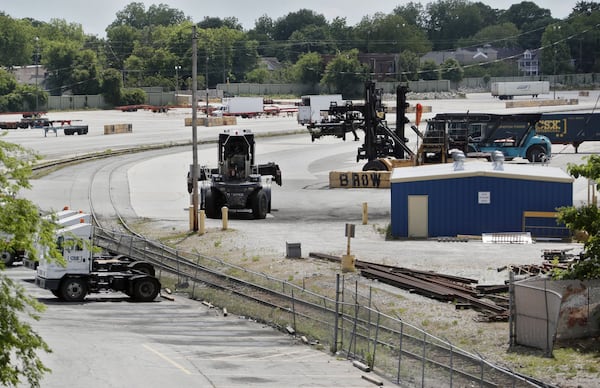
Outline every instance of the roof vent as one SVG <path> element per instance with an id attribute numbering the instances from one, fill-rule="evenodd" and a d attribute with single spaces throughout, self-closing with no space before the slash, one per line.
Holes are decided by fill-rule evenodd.
<path id="1" fill-rule="evenodd" d="M 491 156 L 493 163 L 493 168 L 494 170 L 503 171 L 503 164 L 505 159 L 504 154 L 500 151 L 493 151 Z"/>
<path id="2" fill-rule="evenodd" d="M 454 162 L 453 165 L 454 171 L 460 171 L 464 170 L 464 164 L 465 156 L 464 152 L 457 150 L 452 152 L 452 157 Z"/>

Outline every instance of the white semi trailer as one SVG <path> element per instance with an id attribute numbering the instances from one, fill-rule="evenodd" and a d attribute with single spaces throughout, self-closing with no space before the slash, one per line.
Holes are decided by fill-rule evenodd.
<path id="1" fill-rule="evenodd" d="M 549 93 L 549 81 L 525 81 L 523 82 L 495 82 L 491 84 L 491 93 L 493 97 L 497 97 L 501 100 L 505 100 L 512 99 L 516 96 L 525 96 L 530 95 L 536 99 L 541 94 L 545 94 Z"/>
<path id="2" fill-rule="evenodd" d="M 323 121 L 328 115 L 328 111 L 332 103 L 336 104 L 340 106 L 344 105 L 344 101 L 341 94 L 334 95 L 306 95 L 301 97 L 301 103 L 298 109 L 298 124 L 305 125 L 309 128 L 313 128 L 317 124 Z"/>

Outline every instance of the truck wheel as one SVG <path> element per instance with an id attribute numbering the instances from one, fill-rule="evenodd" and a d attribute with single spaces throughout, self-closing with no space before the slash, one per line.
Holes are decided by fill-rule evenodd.
<path id="1" fill-rule="evenodd" d="M 213 219 L 217 219 L 221 218 L 221 212 L 218 201 L 215 194 L 212 189 L 208 189 L 205 194 L 205 212 L 207 217 Z"/>
<path id="2" fill-rule="evenodd" d="M 545 155 L 546 153 L 543 147 L 539 146 L 531 146 L 527 151 L 527 155 L 526 153 L 527 158 L 531 163 L 544 161 L 542 160 L 545 159 Z"/>
<path id="3" fill-rule="evenodd" d="M 255 219 L 265 219 L 266 217 L 269 206 L 268 199 L 266 194 L 263 190 L 259 190 L 253 197 L 252 202 L 252 209 L 253 215 Z"/>
<path id="4" fill-rule="evenodd" d="M 388 171 L 386 165 L 380 160 L 376 159 L 368 162 L 364 165 L 362 170 L 365 171 Z"/>
<path id="5" fill-rule="evenodd" d="M 60 290 L 60 294 L 62 299 L 68 302 L 75 302 L 82 301 L 85 297 L 87 293 L 87 285 L 85 279 L 79 278 L 65 278 L 62 283 Z"/>
<path id="6" fill-rule="evenodd" d="M 150 302 L 154 300 L 158 295 L 160 291 L 160 284 L 156 278 L 150 277 L 145 277 L 140 279 L 135 280 L 133 287 L 133 297 L 136 301 L 143 302 Z"/>
<path id="7" fill-rule="evenodd" d="M 0 260 L 5 264 L 3 265 L 7 267 L 12 265 L 15 259 L 14 256 L 11 252 L 5 251 L 0 254 Z"/>
<path id="8" fill-rule="evenodd" d="M 130 269 L 138 271 L 151 276 L 155 276 L 155 270 L 153 266 L 149 263 L 147 262 L 143 262 L 139 261 L 141 262 L 134 262 L 129 264 L 128 266 Z"/>
<path id="9" fill-rule="evenodd" d="M 62 295 L 60 291 L 61 290 L 51 290 L 52 294 L 56 297 L 62 300 Z"/>

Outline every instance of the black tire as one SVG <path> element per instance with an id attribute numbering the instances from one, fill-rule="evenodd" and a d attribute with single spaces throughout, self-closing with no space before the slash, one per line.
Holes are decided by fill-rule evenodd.
<path id="1" fill-rule="evenodd" d="M 531 146 L 527 151 L 526 156 L 529 161 L 529 162 L 533 163 L 537 162 L 541 162 L 545 159 L 545 155 L 546 153 L 544 148 L 540 146 Z"/>
<path id="2" fill-rule="evenodd" d="M 152 277 L 144 277 L 135 280 L 133 286 L 133 296 L 134 300 L 141 302 L 150 302 L 154 300 L 158 295 L 161 287 L 160 283 L 156 278 Z"/>
<path id="3" fill-rule="evenodd" d="M 219 195 L 215 193 L 212 189 L 208 189 L 205 194 L 204 207 L 206 217 L 213 219 L 221 219 L 221 211 L 219 203 L 217 196 Z"/>
<path id="4" fill-rule="evenodd" d="M 265 219 L 269 208 L 269 203 L 268 198 L 266 193 L 261 189 L 253 196 L 252 201 L 252 212 L 255 219 Z"/>
<path id="5" fill-rule="evenodd" d="M 12 266 L 15 260 L 15 255 L 10 252 L 6 251 L 5 251 L 0 254 L 0 259 L 4 264 L 5 268 L 6 267 Z"/>
<path id="6" fill-rule="evenodd" d="M 364 165 L 362 170 L 365 171 L 388 171 L 386 164 L 380 160 L 376 159 L 368 162 Z"/>
<path id="7" fill-rule="evenodd" d="M 151 276 L 155 276 L 155 270 L 153 266 L 149 263 L 147 262 L 140 261 L 138 262 L 134 262 L 129 264 L 128 267 L 131 269 Z"/>
<path id="8" fill-rule="evenodd" d="M 62 282 L 60 289 L 61 300 L 62 299 L 68 302 L 78 302 L 83 300 L 87 294 L 88 290 L 86 281 L 82 278 L 72 278 L 66 277 Z"/>
<path id="9" fill-rule="evenodd" d="M 56 297 L 62 300 L 62 295 L 60 291 L 61 290 L 51 290 L 52 294 Z"/>

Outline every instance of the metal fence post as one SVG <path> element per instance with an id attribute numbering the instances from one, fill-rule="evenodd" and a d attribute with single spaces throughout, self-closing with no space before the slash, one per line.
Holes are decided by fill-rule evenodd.
<path id="1" fill-rule="evenodd" d="M 400 339 L 399 343 L 398 360 L 398 367 L 396 383 L 398 384 L 400 383 L 401 369 L 402 350 L 403 348 L 403 330 L 404 326 L 403 321 L 400 321 Z"/>
<path id="2" fill-rule="evenodd" d="M 335 302 L 335 306 L 334 329 L 334 336 L 332 349 L 332 353 L 336 353 L 337 351 L 338 339 L 338 324 L 339 310 L 340 280 L 340 275 L 336 273 L 336 283 Z"/>
<path id="3" fill-rule="evenodd" d="M 292 287 L 291 291 L 292 307 L 292 308 L 293 328 L 295 332 L 297 330 L 296 323 L 295 303 L 294 293 L 294 290 Z"/>

